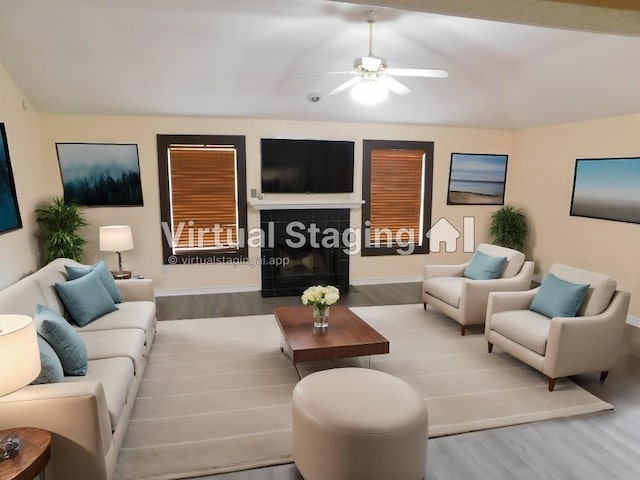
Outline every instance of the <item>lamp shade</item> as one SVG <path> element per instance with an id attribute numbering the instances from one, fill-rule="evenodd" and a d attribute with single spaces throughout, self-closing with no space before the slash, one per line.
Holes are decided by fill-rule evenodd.
<path id="1" fill-rule="evenodd" d="M 11 393 L 27 385 L 37 377 L 41 370 L 40 356 L 35 325 L 32 318 L 24 315 L 0 315 L 0 396 Z"/>
<path id="2" fill-rule="evenodd" d="M 130 226 L 120 225 L 113 225 L 111 226 L 106 226 L 100 227 L 99 236 L 100 250 L 102 251 L 119 252 L 133 249 L 133 240 Z"/>

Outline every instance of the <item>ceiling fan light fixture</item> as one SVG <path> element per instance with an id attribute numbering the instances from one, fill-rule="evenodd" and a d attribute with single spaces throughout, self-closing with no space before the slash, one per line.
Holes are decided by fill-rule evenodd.
<path id="1" fill-rule="evenodd" d="M 374 105 L 383 102 L 388 96 L 389 92 L 386 86 L 379 82 L 377 78 L 365 78 L 354 86 L 351 90 L 351 94 L 353 99 L 358 102 L 365 105 Z"/>

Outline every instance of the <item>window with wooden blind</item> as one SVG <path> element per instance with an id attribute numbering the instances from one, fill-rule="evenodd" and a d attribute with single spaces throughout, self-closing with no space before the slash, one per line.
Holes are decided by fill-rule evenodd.
<path id="1" fill-rule="evenodd" d="M 433 142 L 363 140 L 363 197 L 365 201 L 363 209 L 362 244 L 362 255 L 388 255 L 406 253 L 429 253 L 427 234 L 430 227 L 433 160 Z"/>
<path id="2" fill-rule="evenodd" d="M 246 257 L 247 251 L 245 234 L 246 230 L 246 165 L 244 136 L 176 135 L 157 135 L 158 150 L 164 264 L 195 262 L 176 260 L 182 257 L 197 256 L 199 263 L 207 259 L 221 256 Z"/>

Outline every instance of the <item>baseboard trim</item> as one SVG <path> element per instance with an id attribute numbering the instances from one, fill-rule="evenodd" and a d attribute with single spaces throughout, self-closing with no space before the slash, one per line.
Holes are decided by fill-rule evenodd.
<path id="1" fill-rule="evenodd" d="M 183 289 L 156 289 L 154 292 L 156 297 L 175 296 L 193 295 L 214 294 L 247 292 L 260 291 L 260 287 L 256 285 L 237 285 L 239 286 L 217 287 L 187 288 Z"/>
<path id="2" fill-rule="evenodd" d="M 640 318 L 630 315 L 628 315 L 626 321 L 627 324 L 640 328 Z"/>
<path id="3" fill-rule="evenodd" d="M 373 285 L 380 284 L 403 283 L 409 283 L 420 282 L 424 279 L 420 275 L 415 277 L 388 277 L 384 278 L 368 279 L 352 280 L 350 284 L 356 286 L 361 285 Z"/>

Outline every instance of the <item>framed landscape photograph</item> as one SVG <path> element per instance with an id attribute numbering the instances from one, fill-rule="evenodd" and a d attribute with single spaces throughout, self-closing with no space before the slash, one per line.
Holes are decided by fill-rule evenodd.
<path id="1" fill-rule="evenodd" d="M 508 155 L 498 154 L 452 153 L 451 158 L 447 201 L 447 205 L 504 205 L 504 200 Z"/>
<path id="2" fill-rule="evenodd" d="M 65 201 L 85 206 L 143 206 L 143 200 L 141 184 L 137 144 L 62 143 L 56 143 L 56 147 L 61 174 Z"/>
<path id="3" fill-rule="evenodd" d="M 640 223 L 640 157 L 576 159 L 574 181 L 570 213 L 571 216 L 577 216 L 633 223 Z"/>
<path id="4" fill-rule="evenodd" d="M 21 228 L 22 226 L 17 199 L 14 180 L 11 165 L 5 127 L 4 123 L 0 123 L 0 221 L 0 234 Z"/>

